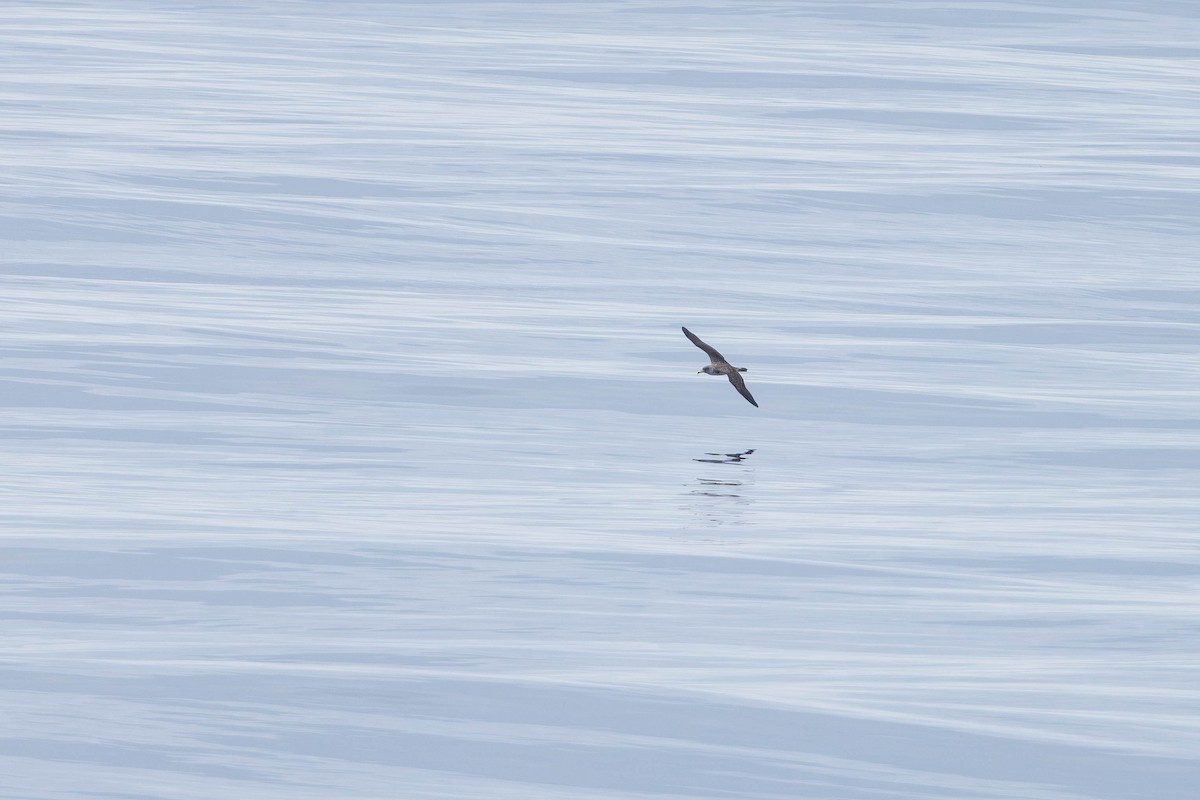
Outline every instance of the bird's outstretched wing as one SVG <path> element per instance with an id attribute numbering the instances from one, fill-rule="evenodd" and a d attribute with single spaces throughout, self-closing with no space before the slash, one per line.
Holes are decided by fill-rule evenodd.
<path id="1" fill-rule="evenodd" d="M 682 326 L 682 331 L 689 340 L 708 355 L 713 364 L 727 363 L 723 356 L 715 349 L 704 342 L 686 328 Z"/>
<path id="2" fill-rule="evenodd" d="M 736 390 L 756 408 L 758 405 L 745 385 L 744 379 L 738 371 L 733 371 L 728 373 L 729 380 Z"/>

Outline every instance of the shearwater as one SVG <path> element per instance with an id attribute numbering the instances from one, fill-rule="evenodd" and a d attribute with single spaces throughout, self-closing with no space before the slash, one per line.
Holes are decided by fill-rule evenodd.
<path id="1" fill-rule="evenodd" d="M 697 372 L 712 375 L 725 375 L 737 391 L 754 406 L 759 406 L 747 388 L 740 373 L 748 369 L 734 367 L 714 348 L 704 342 L 686 328 L 682 326 L 682 331 L 691 342 L 701 349 L 710 357 L 711 363 Z"/>

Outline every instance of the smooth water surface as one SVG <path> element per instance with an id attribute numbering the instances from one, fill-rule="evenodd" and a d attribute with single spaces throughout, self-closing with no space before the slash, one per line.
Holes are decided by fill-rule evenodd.
<path id="1" fill-rule="evenodd" d="M 1200 288 L 1196 262 L 1200 182 L 1200 14 L 1175 0 L 1026 3 L 808 0 L 152 3 L 14 3 L 0 10 L 0 271 L 6 335 L 0 375 L 4 600 L 0 796 L 23 800 L 365 800 L 369 798 L 949 800 L 1193 800 L 1199 781 Z M 757 410 L 720 378 L 694 374 L 707 359 L 679 333 L 685 324 L 743 367 Z"/>

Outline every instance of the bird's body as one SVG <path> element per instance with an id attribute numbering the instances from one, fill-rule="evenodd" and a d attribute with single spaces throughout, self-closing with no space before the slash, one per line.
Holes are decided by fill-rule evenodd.
<path id="1" fill-rule="evenodd" d="M 709 356 L 711 363 L 698 371 L 710 375 L 725 375 L 737 391 L 749 402 L 756 407 L 759 406 L 745 385 L 744 380 L 739 373 L 747 371 L 747 369 L 734 367 L 716 350 L 702 341 L 685 327 L 681 329 L 689 340 Z"/>
<path id="2" fill-rule="evenodd" d="M 727 364 L 716 366 L 710 364 L 702 368 L 699 372 L 711 375 L 728 375 L 731 371 L 742 372 L 748 371 L 746 368 L 734 368 Z"/>

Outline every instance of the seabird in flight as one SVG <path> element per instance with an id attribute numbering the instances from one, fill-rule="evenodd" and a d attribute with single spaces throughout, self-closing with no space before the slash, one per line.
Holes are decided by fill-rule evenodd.
<path id="1" fill-rule="evenodd" d="M 712 375 L 725 375 L 737 391 L 754 406 L 759 406 L 747 388 L 740 373 L 748 370 L 731 366 L 719 352 L 701 340 L 684 326 L 682 330 L 688 339 L 710 357 L 711 363 L 697 372 Z"/>

